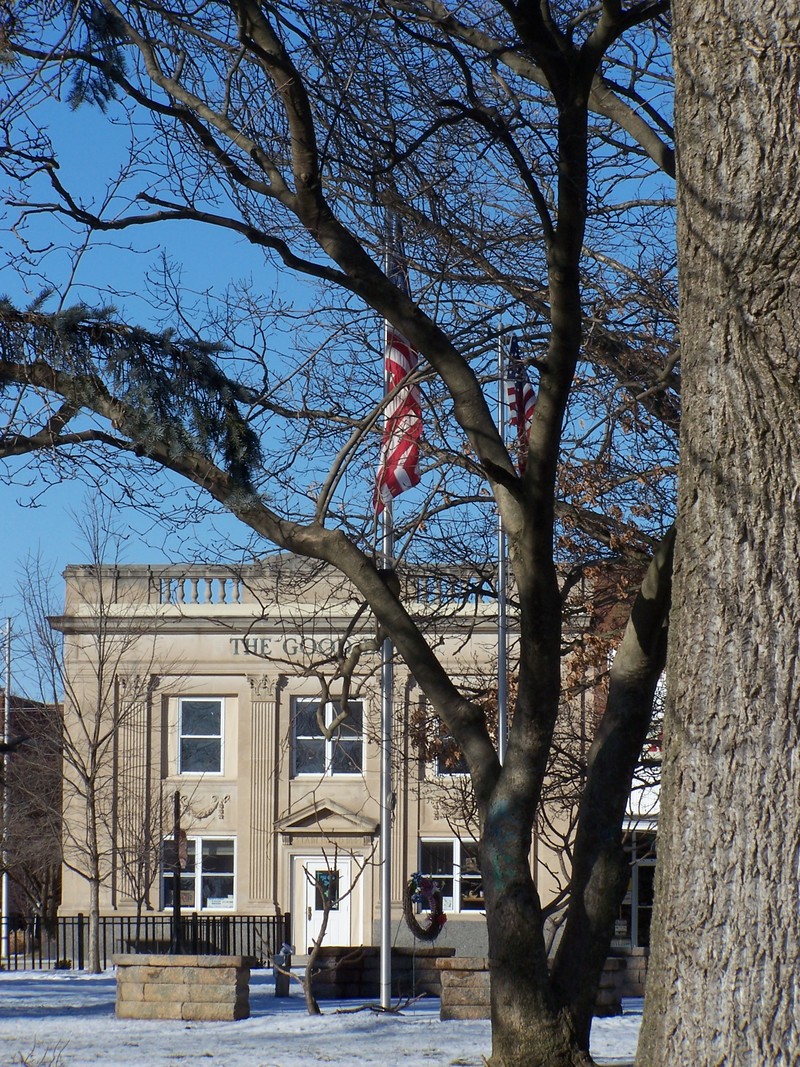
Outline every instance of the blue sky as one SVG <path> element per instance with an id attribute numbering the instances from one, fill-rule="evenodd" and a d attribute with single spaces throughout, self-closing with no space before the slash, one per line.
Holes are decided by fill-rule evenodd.
<path id="1" fill-rule="evenodd" d="M 191 290 L 221 289 L 242 276 L 255 278 L 263 291 L 279 291 L 282 299 L 303 301 L 303 288 L 287 274 L 281 275 L 264 258 L 263 253 L 230 234 L 188 223 L 173 223 L 122 235 L 117 242 L 135 248 L 137 256 L 99 235 L 75 265 L 56 246 L 43 259 L 44 269 L 37 277 L 27 277 L 19 268 L 20 245 L 10 229 L 15 219 L 14 209 L 6 207 L 0 224 L 6 232 L 0 255 L 0 292 L 19 306 L 27 306 L 48 285 L 57 290 L 47 306 L 53 310 L 64 293 L 66 306 L 82 301 L 91 306 L 113 303 L 141 325 L 148 325 L 152 311 L 142 295 L 144 275 L 157 264 L 163 252 L 182 265 L 182 282 Z M 59 574 L 67 564 L 86 560 L 86 549 L 76 518 L 90 504 L 91 492 L 80 482 L 65 481 L 45 489 L 24 475 L 16 485 L 0 484 L 0 617 L 16 617 L 20 612 L 19 574 L 28 556 L 38 556 L 46 568 Z M 103 180 L 124 158 L 124 129 L 111 127 L 106 116 L 86 106 L 74 112 L 58 107 L 58 145 L 61 178 L 95 196 L 103 196 Z M 186 559 L 188 552 L 181 537 L 154 526 L 153 521 L 130 510 L 118 513 L 119 525 L 127 538 L 122 550 L 123 562 L 148 563 Z M 39 247 L 60 240 L 57 227 L 43 216 L 26 230 L 26 237 Z M 201 541 L 213 544 L 236 531 L 233 521 L 217 520 L 196 531 Z M 23 688 L 24 665 L 16 667 L 14 688 Z M 107 297 L 109 286 L 124 296 Z"/>

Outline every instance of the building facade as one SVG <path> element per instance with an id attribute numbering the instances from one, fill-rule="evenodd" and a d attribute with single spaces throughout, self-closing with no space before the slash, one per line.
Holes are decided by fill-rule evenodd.
<path id="1" fill-rule="evenodd" d="M 263 915 L 291 913 L 293 942 L 302 953 L 318 933 L 326 899 L 336 901 L 329 913 L 326 944 L 374 944 L 379 911 L 379 658 L 374 628 L 350 590 L 323 568 L 281 557 L 237 573 L 221 567 L 68 567 L 65 613 L 52 624 L 63 633 L 70 692 L 65 703 L 65 733 L 79 749 L 86 734 L 108 738 L 102 752 L 65 758 L 65 861 L 61 915 L 87 910 L 87 870 L 96 864 L 102 914 L 171 910 L 174 890 L 174 808 L 179 807 L 180 899 L 184 910 L 212 914 Z M 410 874 L 424 869 L 441 884 L 448 921 L 446 941 L 464 951 L 485 952 L 483 900 L 473 829 L 461 814 L 468 779 L 443 740 L 427 755 L 417 743 L 430 727 L 423 699 L 411 673 L 396 664 L 393 706 L 393 782 L 392 911 L 398 944 L 411 939 L 402 920 L 403 897 Z M 414 612 L 428 624 L 447 668 L 463 678 L 490 674 L 496 659 L 495 604 L 465 592 L 455 579 L 428 574 L 412 576 Z M 85 839 L 88 801 L 92 800 L 100 837 L 92 858 Z M 85 763 L 102 765 L 94 787 L 86 785 Z"/>
<path id="2" fill-rule="evenodd" d="M 88 871 L 96 871 L 101 914 L 128 916 L 138 911 L 168 913 L 174 904 L 176 840 L 182 909 L 207 915 L 291 915 L 295 951 L 303 953 L 318 934 L 328 901 L 327 945 L 375 945 L 379 918 L 380 744 L 380 660 L 374 624 L 351 589 L 321 565 L 280 556 L 238 571 L 212 566 L 76 566 L 67 568 L 65 612 L 51 623 L 64 637 L 69 690 L 65 702 L 65 825 L 62 916 L 88 910 Z M 439 942 L 471 956 L 486 954 L 486 930 L 469 780 L 461 759 L 430 714 L 412 673 L 399 661 L 395 665 L 392 710 L 394 804 L 391 865 L 393 942 L 402 945 L 414 940 L 403 919 L 404 894 L 412 873 L 431 874 L 441 887 L 447 922 Z M 425 625 L 447 670 L 477 691 L 491 688 L 497 662 L 496 600 L 457 576 L 410 570 L 404 577 L 412 613 Z M 536 840 L 531 859 L 543 901 L 557 896 L 563 863 L 549 838 Z M 84 773 L 86 737 L 104 739 L 89 763 L 100 770 L 89 785 Z M 98 840 L 87 844 L 87 813 L 91 807 Z"/>

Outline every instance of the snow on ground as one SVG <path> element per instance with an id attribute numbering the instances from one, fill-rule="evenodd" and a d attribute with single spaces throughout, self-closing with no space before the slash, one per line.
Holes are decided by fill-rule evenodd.
<path id="1" fill-rule="evenodd" d="M 251 978 L 251 1018 L 231 1023 L 119 1020 L 114 1015 L 115 979 L 111 971 L 98 977 L 74 972 L 0 972 L 0 1067 L 204 1067 L 319 1067 L 320 1063 L 336 1067 L 481 1067 L 490 1050 L 489 1023 L 482 1021 L 439 1021 L 437 1000 L 431 997 L 412 1005 L 399 1015 L 382 1015 L 369 1011 L 335 1014 L 336 1007 L 354 1007 L 353 1002 L 323 1002 L 324 1017 L 308 1017 L 298 986 L 288 999 L 276 999 L 270 973 L 255 970 Z M 629 1001 L 621 1017 L 595 1020 L 591 1049 L 599 1064 L 632 1064 L 641 1017 L 641 1001 Z"/>

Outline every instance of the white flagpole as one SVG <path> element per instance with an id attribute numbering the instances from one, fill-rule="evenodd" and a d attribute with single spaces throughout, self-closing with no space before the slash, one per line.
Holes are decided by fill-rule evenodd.
<path id="1" fill-rule="evenodd" d="M 497 531 L 498 535 L 497 601 L 498 674 L 497 678 L 498 700 L 498 730 L 497 739 L 498 757 L 502 765 L 505 760 L 507 744 L 507 708 L 508 702 L 507 669 L 507 542 L 501 514 L 498 509 Z M 501 337 L 498 346 L 498 429 L 504 443 L 506 435 L 506 372 L 503 342 Z"/>
<path id="2" fill-rule="evenodd" d="M 391 765 L 393 693 L 393 647 L 390 639 L 385 637 L 381 647 L 381 747 L 380 780 L 380 998 L 381 1007 L 386 1010 L 391 1008 L 392 991 L 391 944 L 391 894 L 392 890 L 391 869 L 392 823 L 392 769 Z M 394 558 L 392 503 L 387 503 L 382 514 L 382 545 L 383 565 L 387 570 L 393 566 Z"/>
<path id="3" fill-rule="evenodd" d="M 387 637 L 383 640 L 381 648 L 380 813 L 380 947 L 379 970 L 380 1005 L 385 1010 L 391 1009 L 391 987 L 392 979 L 391 956 L 391 897 L 392 793 L 391 761 L 393 693 L 393 649 L 391 640 Z M 385 501 L 381 519 L 381 541 L 382 565 L 387 571 L 394 566 L 393 506 L 391 500 Z M 393 235 L 391 231 L 391 215 L 387 215 L 384 270 L 388 273 Z M 384 392 L 389 388 L 386 354 L 389 339 L 388 324 L 384 320 Z"/>

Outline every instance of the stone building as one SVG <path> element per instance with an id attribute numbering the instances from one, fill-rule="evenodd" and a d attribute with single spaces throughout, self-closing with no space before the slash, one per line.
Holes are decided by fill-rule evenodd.
<path id="1" fill-rule="evenodd" d="M 100 910 L 106 916 L 170 910 L 174 884 L 173 805 L 178 797 L 181 905 L 195 914 L 292 915 L 292 942 L 303 953 L 318 931 L 325 899 L 332 900 L 326 944 L 376 944 L 379 913 L 379 662 L 373 622 L 348 586 L 322 566 L 280 555 L 236 572 L 222 566 L 75 566 L 67 568 L 65 613 L 51 623 L 64 634 L 67 671 L 73 683 L 64 709 L 66 733 L 80 734 L 76 721 L 94 711 L 108 740 L 98 795 Z M 412 674 L 398 661 L 394 670 L 392 910 L 394 943 L 411 943 L 402 915 L 404 891 L 413 872 L 432 874 L 441 886 L 448 921 L 442 941 L 462 954 L 481 955 L 487 951 L 482 890 L 464 766 L 430 715 Z M 496 604 L 485 588 L 453 575 L 411 568 L 404 575 L 412 613 L 427 625 L 446 668 L 465 682 L 489 689 L 496 665 Z M 87 800 L 65 764 L 65 859 L 61 915 L 74 915 L 88 907 L 84 831 Z M 541 896 L 556 896 L 561 865 L 551 842 L 541 838 L 532 852 Z M 582 745 L 588 728 L 585 708 L 578 710 Z"/>

